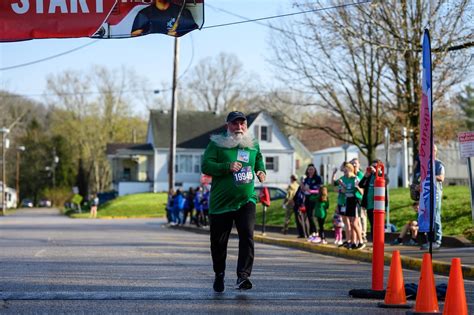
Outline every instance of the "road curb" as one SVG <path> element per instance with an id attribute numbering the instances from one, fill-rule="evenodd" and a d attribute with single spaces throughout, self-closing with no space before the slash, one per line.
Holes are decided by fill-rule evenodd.
<path id="1" fill-rule="evenodd" d="M 296 240 L 292 240 L 283 238 L 271 237 L 267 235 L 255 234 L 253 239 L 257 242 L 266 244 L 293 248 L 325 255 L 334 256 L 366 262 L 372 262 L 372 251 L 368 249 L 358 250 L 349 250 L 345 248 L 341 248 L 330 245 L 315 244 L 308 242 Z M 417 271 L 421 271 L 422 259 L 401 255 L 402 266 L 403 268 Z M 432 263 L 434 273 L 442 275 L 449 276 L 450 268 L 450 264 L 442 261 L 433 260 Z M 462 270 L 464 279 L 474 280 L 474 269 L 472 266 L 462 265 Z M 181 229 L 202 234 L 208 234 L 210 230 L 189 226 L 179 227 L 175 226 L 170 228 Z M 391 252 L 386 252 L 384 255 L 384 263 L 388 266 L 390 265 L 392 256 Z M 231 235 L 237 236 L 236 232 Z"/>

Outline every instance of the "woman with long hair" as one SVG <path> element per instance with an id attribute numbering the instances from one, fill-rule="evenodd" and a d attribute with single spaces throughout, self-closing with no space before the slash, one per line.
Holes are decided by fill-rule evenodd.
<path id="1" fill-rule="evenodd" d="M 305 195 L 305 200 L 304 204 L 306 209 L 306 214 L 309 222 L 310 230 L 310 236 L 307 240 L 311 242 L 315 241 L 316 242 L 321 241 L 320 237 L 317 234 L 316 224 L 314 214 L 314 210 L 317 199 L 319 198 L 320 188 L 323 184 L 322 178 L 318 174 L 314 164 L 308 164 L 307 168 L 305 173 L 306 177 L 303 182 L 302 189 Z"/>

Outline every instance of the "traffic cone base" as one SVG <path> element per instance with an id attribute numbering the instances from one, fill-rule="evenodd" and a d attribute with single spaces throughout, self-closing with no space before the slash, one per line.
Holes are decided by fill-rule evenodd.
<path id="1" fill-rule="evenodd" d="M 392 254 L 389 277 L 386 291 L 385 295 L 384 302 L 378 304 L 378 307 L 387 308 L 411 308 L 411 306 L 406 303 L 406 296 L 403 276 L 401 264 L 400 253 L 397 249 Z"/>
<path id="2" fill-rule="evenodd" d="M 412 305 L 408 304 L 394 304 L 378 303 L 378 307 L 383 308 L 405 308 L 409 309 L 412 308 Z"/>
<path id="3" fill-rule="evenodd" d="M 453 258 L 452 261 L 449 278 L 446 296 L 443 312 L 443 315 L 467 315 L 468 313 L 466 297 L 463 278 L 462 273 L 461 262 L 460 258 Z"/>
<path id="4" fill-rule="evenodd" d="M 440 314 L 439 310 L 437 297 L 436 292 L 434 277 L 432 266 L 431 257 L 429 253 L 425 253 L 423 256 L 421 271 L 420 275 L 415 306 L 415 311 L 408 311 L 407 314 Z"/>

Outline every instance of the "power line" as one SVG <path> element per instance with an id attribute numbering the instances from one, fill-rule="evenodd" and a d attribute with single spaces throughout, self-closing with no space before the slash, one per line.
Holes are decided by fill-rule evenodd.
<path id="1" fill-rule="evenodd" d="M 79 50 L 97 43 L 99 41 L 97 40 L 94 41 L 83 45 L 64 52 L 54 55 L 40 59 L 33 61 L 21 64 L 0 68 L 0 71 L 2 71 L 14 69 L 31 65 L 38 63 L 56 58 Z"/>
<path id="2" fill-rule="evenodd" d="M 223 27 L 241 24 L 254 22 L 258 24 L 262 24 L 275 29 L 281 31 L 281 29 L 262 23 L 257 23 L 260 21 L 272 19 L 281 18 L 298 15 L 315 12 L 318 12 L 346 7 L 368 3 L 372 2 L 372 0 L 364 0 L 358 2 L 327 7 L 296 12 L 277 15 L 253 19 L 246 19 L 240 16 L 238 17 L 243 18 L 246 20 L 233 22 L 218 24 L 207 26 L 202 27 L 202 29 L 207 29 Z M 78 47 L 61 53 L 44 58 L 29 62 L 12 66 L 5 67 L 0 69 L 2 71 L 10 70 L 31 65 L 63 56 L 81 49 L 94 44 L 100 40 L 98 39 L 93 42 Z M 119 38 L 130 37 L 130 34 L 118 34 L 113 36 L 109 37 L 110 39 L 115 38 Z"/>

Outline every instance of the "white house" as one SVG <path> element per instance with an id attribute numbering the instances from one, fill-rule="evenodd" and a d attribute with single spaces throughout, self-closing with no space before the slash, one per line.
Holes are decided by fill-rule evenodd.
<path id="1" fill-rule="evenodd" d="M 12 208 L 16 208 L 18 203 L 17 201 L 17 197 L 16 190 L 12 188 L 8 187 L 7 186 L 5 190 L 5 194 L 6 208 L 8 209 Z M 1 180 L 0 183 L 0 209 L 3 201 L 1 197 L 3 192 L 3 186 Z"/>
<path id="2" fill-rule="evenodd" d="M 159 192 L 168 190 L 168 166 L 171 123 L 171 116 L 170 112 L 151 110 L 148 125 L 146 144 L 109 144 L 107 148 L 107 154 L 113 170 L 113 188 L 121 195 L 140 192 Z M 201 160 L 205 149 L 209 143 L 210 135 L 225 131 L 225 124 L 226 114 L 210 112 L 188 111 L 179 111 L 177 118 L 177 136 L 175 168 L 175 186 L 185 189 L 198 186 L 201 178 Z M 248 129 L 259 140 L 261 151 L 264 157 L 267 171 L 267 181 L 265 185 L 283 187 L 288 186 L 289 178 L 295 171 L 295 152 L 287 137 L 283 134 L 270 116 L 263 112 L 247 115 Z"/>
<path id="3" fill-rule="evenodd" d="M 381 159 L 387 166 L 386 159 L 388 157 L 389 163 L 389 167 L 385 171 L 389 176 L 389 185 L 391 188 L 396 187 L 406 187 L 411 180 L 412 172 L 412 150 L 409 146 L 404 150 L 404 146 L 399 143 L 392 143 L 389 147 L 389 154 L 386 156 L 384 145 L 378 146 L 376 150 L 376 158 Z M 344 160 L 350 161 L 353 158 L 359 158 L 362 167 L 368 166 L 368 161 L 355 145 L 351 145 L 344 150 L 343 146 L 329 148 L 313 152 L 313 161 L 318 170 L 323 177 L 325 182 L 331 181 L 332 170 L 336 167 L 339 168 Z M 444 185 L 452 185 L 457 184 L 468 185 L 467 159 L 460 158 L 459 142 L 452 141 L 446 144 L 437 144 L 438 150 L 437 158 L 442 161 L 445 166 L 445 181 Z M 343 175 L 340 171 L 337 175 Z"/>

